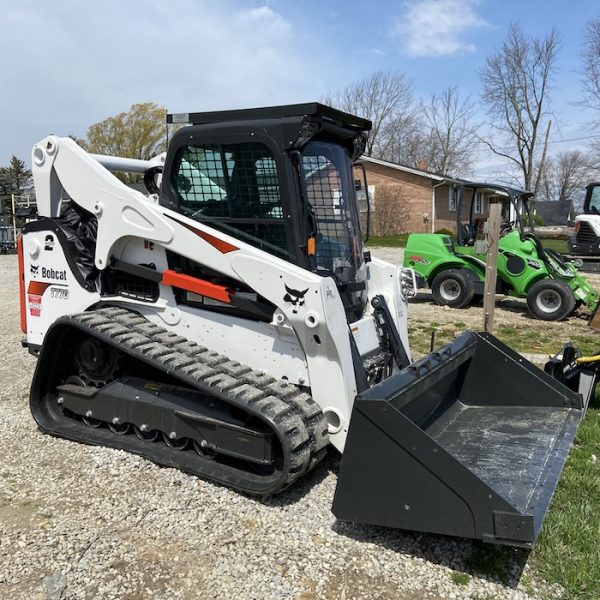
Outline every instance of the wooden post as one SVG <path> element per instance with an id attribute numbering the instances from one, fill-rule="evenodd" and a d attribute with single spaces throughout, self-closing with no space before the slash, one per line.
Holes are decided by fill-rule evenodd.
<path id="1" fill-rule="evenodd" d="M 483 327 L 485 332 L 493 334 L 496 283 L 497 279 L 497 267 L 498 247 L 501 219 L 501 203 L 492 203 L 490 206 L 490 212 L 488 222 L 487 238 L 488 246 L 486 261 L 486 266 L 484 290 L 484 318 Z"/>

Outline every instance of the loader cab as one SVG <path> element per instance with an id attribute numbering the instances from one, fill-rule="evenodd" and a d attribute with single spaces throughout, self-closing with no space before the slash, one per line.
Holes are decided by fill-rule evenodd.
<path id="1" fill-rule="evenodd" d="M 584 214 L 600 214 L 600 182 L 592 182 L 586 186 L 586 192 L 584 202 L 583 210 Z"/>
<path id="2" fill-rule="evenodd" d="M 578 255 L 581 257 L 591 257 L 595 257 L 600 256 L 600 182 L 591 182 L 586 187 L 583 209 L 583 213 L 578 215 L 575 219 L 574 228 L 574 232 L 568 237 L 568 250 L 570 254 Z"/>
<path id="3" fill-rule="evenodd" d="M 474 246 L 477 239 L 483 237 L 483 226 L 486 220 L 484 216 L 484 204 L 486 200 L 502 203 L 502 214 L 501 235 L 505 235 L 513 231 L 517 231 L 520 239 L 524 241 L 527 236 L 534 233 L 533 217 L 529 201 L 532 197 L 533 193 L 507 187 L 484 183 L 480 184 L 475 183 L 456 186 L 456 222 L 457 240 L 459 246 Z M 462 217 L 466 211 L 468 216 L 466 220 Z"/>
<path id="4" fill-rule="evenodd" d="M 366 300 L 365 285 L 366 271 L 352 163 L 362 154 L 370 122 L 316 103 L 300 105 L 180 115 L 169 115 L 169 122 L 187 122 L 173 137 L 166 158 L 159 201 L 163 206 L 241 240 L 266 252 L 324 276 L 332 276 L 338 285 L 349 317 L 361 315 Z"/>

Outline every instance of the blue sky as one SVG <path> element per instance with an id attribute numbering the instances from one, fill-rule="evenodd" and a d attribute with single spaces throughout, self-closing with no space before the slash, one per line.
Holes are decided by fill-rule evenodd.
<path id="1" fill-rule="evenodd" d="M 600 13 L 600 4 L 592 1 L 490 0 L 411 0 L 401 1 L 331 0 L 212 0 L 127 1 L 105 0 L 101 3 L 70 0 L 48 2 L 0 0 L 0 165 L 6 164 L 12 153 L 29 161 L 30 146 L 49 133 L 84 136 L 87 126 L 141 101 L 156 101 L 174 112 L 210 110 L 313 100 L 375 70 L 399 70 L 414 79 L 416 96 L 426 96 L 451 84 L 479 102 L 478 71 L 487 56 L 503 39 L 510 21 L 519 21 L 527 34 L 543 35 L 555 26 L 563 38 L 551 104 L 562 127 L 554 132 L 552 150 L 583 145 L 585 141 L 562 143 L 558 140 L 589 135 L 589 114 L 573 104 L 580 96 L 579 56 L 586 23 Z M 482 156 L 482 172 L 493 172 L 498 162 Z"/>

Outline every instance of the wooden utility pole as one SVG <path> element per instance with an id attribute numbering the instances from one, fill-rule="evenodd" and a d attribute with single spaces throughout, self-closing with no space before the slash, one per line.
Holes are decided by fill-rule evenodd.
<path id="1" fill-rule="evenodd" d="M 534 199 L 536 201 L 539 190 L 541 181 L 543 174 L 547 152 L 547 146 L 548 148 L 550 130 L 552 122 L 551 119 L 548 123 L 546 131 L 544 145 L 540 163 L 536 179 L 534 191 Z"/>
<path id="2" fill-rule="evenodd" d="M 493 334 L 495 301 L 497 274 L 497 268 L 498 246 L 500 231 L 502 203 L 492 203 L 490 206 L 490 212 L 487 225 L 487 239 L 488 247 L 486 261 L 486 268 L 484 288 L 484 318 L 483 327 L 485 332 Z"/>

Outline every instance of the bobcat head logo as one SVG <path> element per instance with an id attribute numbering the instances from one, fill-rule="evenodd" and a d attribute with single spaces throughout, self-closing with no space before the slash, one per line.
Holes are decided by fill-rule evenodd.
<path id="1" fill-rule="evenodd" d="M 286 294 L 284 296 L 283 301 L 290 303 L 293 307 L 292 312 L 297 315 L 297 308 L 304 306 L 305 302 L 304 297 L 309 288 L 302 291 L 295 290 L 285 285 Z"/>
<path id="2" fill-rule="evenodd" d="M 32 275 L 37 276 L 38 274 L 39 269 L 39 265 L 31 265 L 30 267 L 30 271 Z"/>

